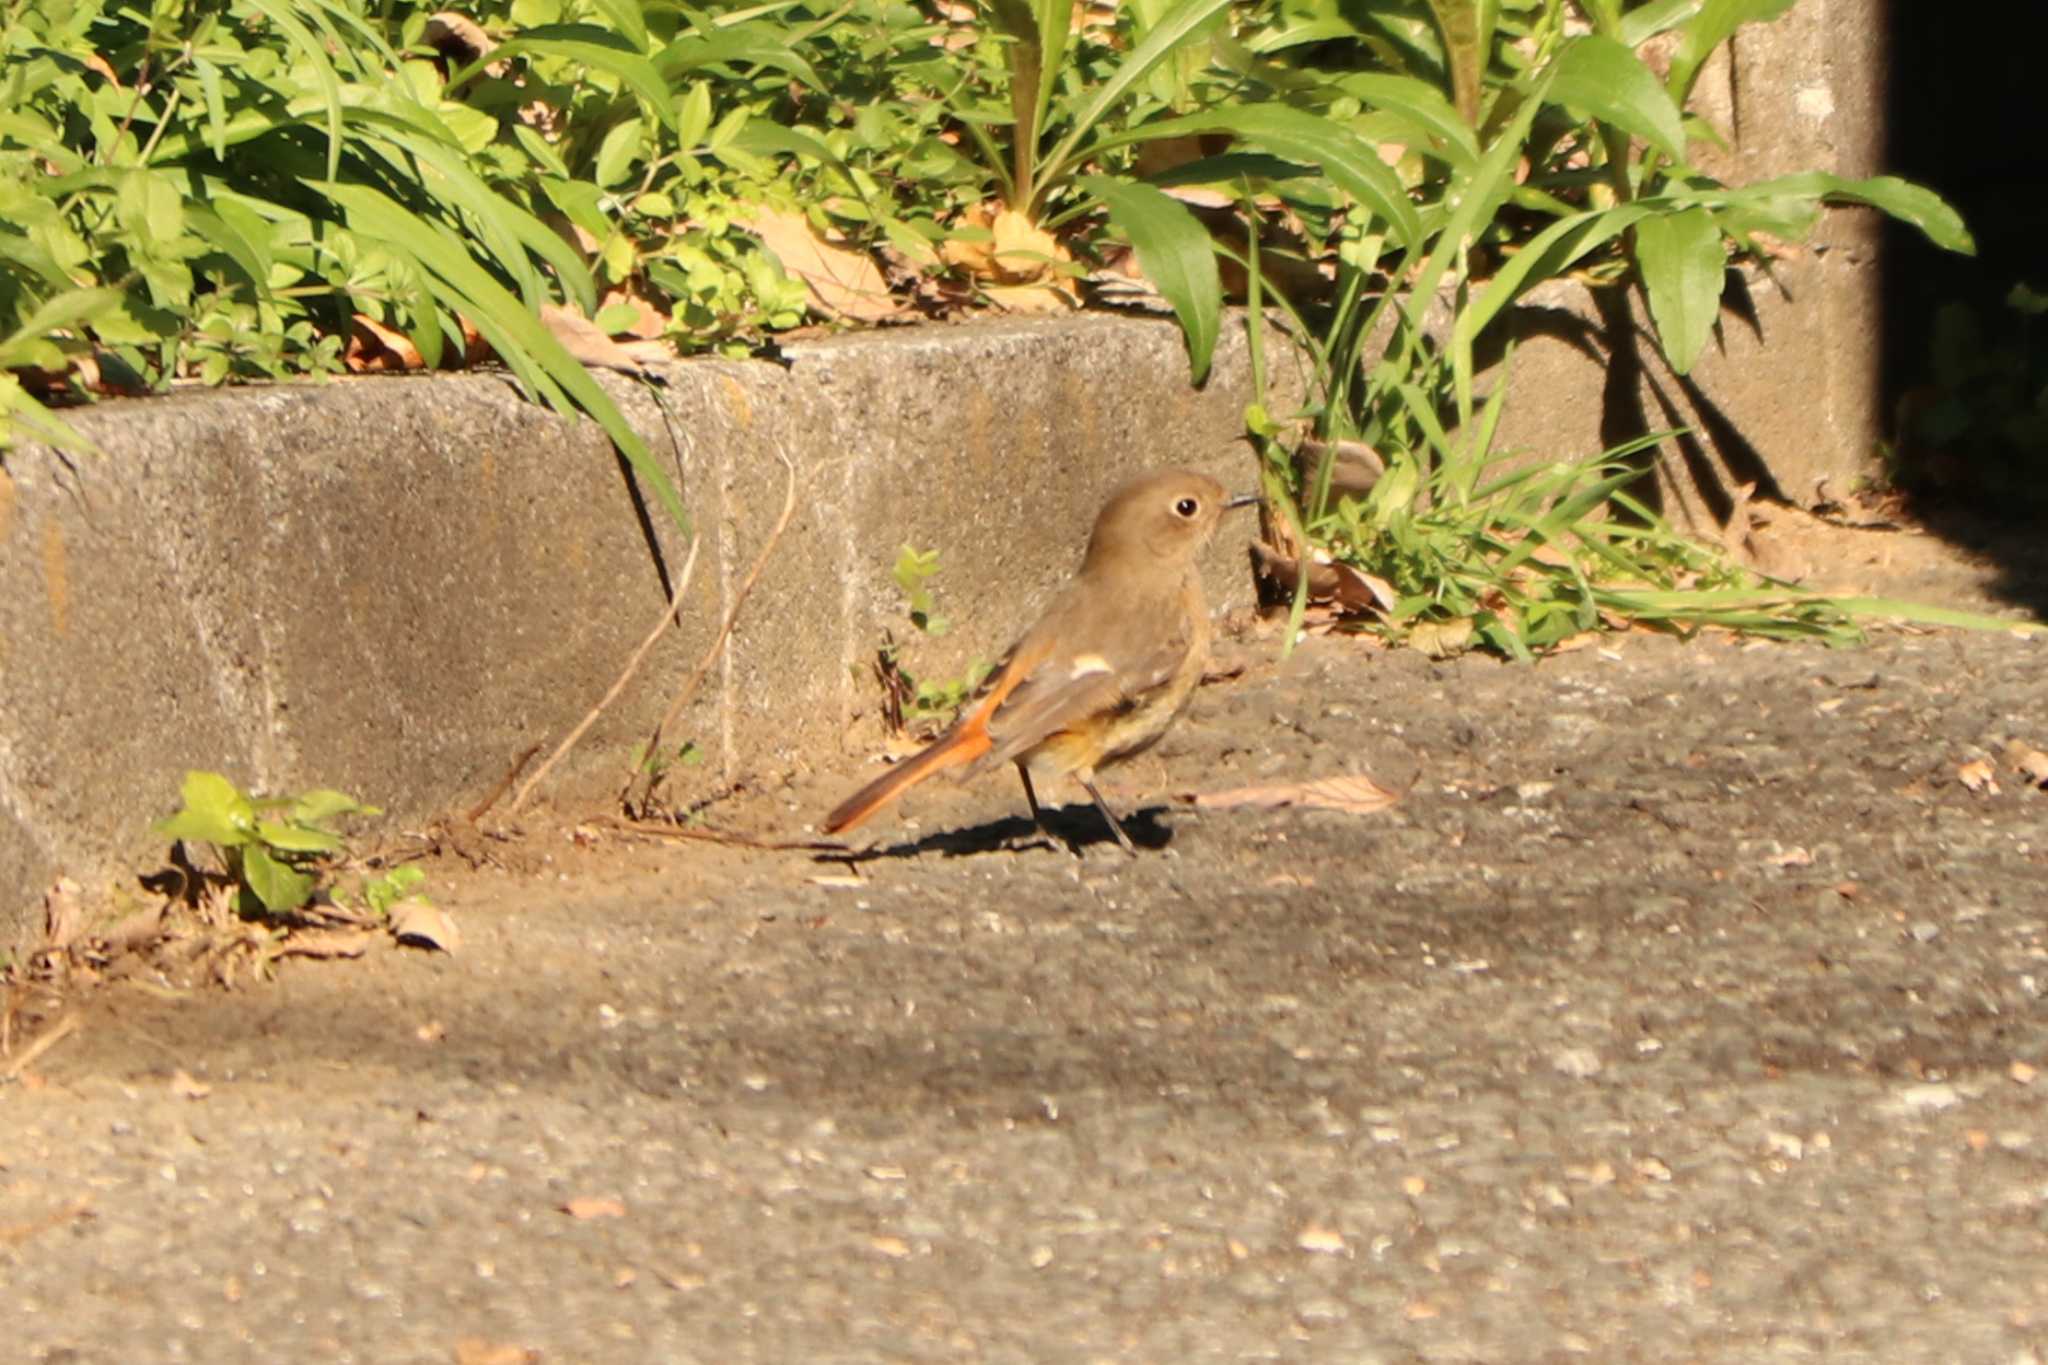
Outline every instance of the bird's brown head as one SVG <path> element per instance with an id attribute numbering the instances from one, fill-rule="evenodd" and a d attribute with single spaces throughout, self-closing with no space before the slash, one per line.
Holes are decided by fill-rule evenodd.
<path id="1" fill-rule="evenodd" d="M 1131 568 L 1149 562 L 1177 572 L 1185 568 L 1214 532 L 1223 513 L 1231 507 L 1245 505 L 1253 499 L 1231 497 L 1222 484 L 1204 474 L 1190 470 L 1170 469 L 1146 474 L 1127 483 L 1112 496 L 1096 520 L 1083 568 L 1084 573 L 1116 562 Z"/>

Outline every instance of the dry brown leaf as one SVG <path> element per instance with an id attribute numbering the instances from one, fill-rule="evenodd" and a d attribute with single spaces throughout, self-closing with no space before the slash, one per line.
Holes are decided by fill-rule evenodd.
<path id="1" fill-rule="evenodd" d="M 391 905 L 389 913 L 390 931 L 399 942 L 453 953 L 459 950 L 461 938 L 459 930 L 449 914 L 423 897 L 407 897 Z"/>
<path id="2" fill-rule="evenodd" d="M 1390 583 L 1383 579 L 1317 552 L 1307 564 L 1309 603 L 1331 603 L 1349 613 L 1369 612 L 1384 615 L 1392 611 L 1398 599 Z M 1301 561 L 1282 554 L 1262 542 L 1254 541 L 1251 548 L 1258 571 L 1271 582 L 1272 588 L 1279 596 L 1292 597 L 1301 573 Z"/>
<path id="3" fill-rule="evenodd" d="M 490 54 L 499 44 L 482 27 L 469 17 L 452 11 L 439 11 L 429 17 L 422 33 L 423 41 L 451 59 L 467 64 Z"/>
<path id="4" fill-rule="evenodd" d="M 977 241 L 950 236 L 939 248 L 944 263 L 968 272 L 980 286 L 984 298 L 1005 311 L 1027 313 L 1066 311 L 1078 306 L 1077 285 L 1062 267 L 1071 263 L 1071 252 L 1023 213 L 982 203 L 969 209 L 961 215 L 961 227 L 986 229 L 989 238 Z"/>
<path id="5" fill-rule="evenodd" d="M 2048 754 L 2023 741 L 2015 739 L 2008 742 L 2005 748 L 2005 758 L 2010 765 L 2027 779 L 2030 785 L 2037 787 L 2048 786 Z"/>
<path id="6" fill-rule="evenodd" d="M 375 930 L 365 929 L 341 930 L 298 930 L 277 945 L 273 955 L 277 957 L 293 956 L 328 960 L 361 957 L 379 936 Z"/>
<path id="7" fill-rule="evenodd" d="M 902 1259 L 911 1255 L 911 1248 L 903 1239 L 893 1236 L 881 1235 L 870 1238 L 871 1248 L 883 1256 L 893 1259 Z"/>
<path id="8" fill-rule="evenodd" d="M 1409 644 L 1432 658 L 1440 659 L 1452 657 L 1470 647 L 1475 631 L 1474 624 L 1468 617 L 1441 623 L 1424 622 L 1413 627 L 1407 637 Z"/>
<path id="9" fill-rule="evenodd" d="M 349 336 L 344 353 L 344 363 L 351 372 L 362 373 L 411 371 L 424 368 L 424 359 L 409 337 L 364 314 L 352 315 Z"/>
<path id="10" fill-rule="evenodd" d="M 1782 868 L 1791 867 L 1807 867 L 1813 864 L 1814 858 L 1810 851 L 1802 847 L 1794 847 L 1764 860 L 1770 865 Z"/>
<path id="11" fill-rule="evenodd" d="M 1981 792 L 1988 795 L 1998 795 L 1999 789 L 1992 764 L 1986 759 L 1975 759 L 1958 766 L 1957 777 L 1964 787 L 1973 792 Z"/>
<path id="12" fill-rule="evenodd" d="M 762 210 L 749 219 L 736 220 L 736 225 L 756 234 L 781 263 L 786 273 L 804 283 L 814 306 L 821 312 L 854 321 L 876 321 L 897 316 L 905 310 L 889 290 L 879 265 L 866 253 L 824 241 L 803 213 Z"/>
<path id="13" fill-rule="evenodd" d="M 560 305 L 550 303 L 542 305 L 539 314 L 540 319 L 578 362 L 584 365 L 612 370 L 634 376 L 643 375 L 643 364 L 603 332 L 595 323 Z"/>
<path id="14" fill-rule="evenodd" d="M 197 1080 L 182 1068 L 178 1068 L 174 1072 L 170 1085 L 171 1094 L 177 1098 L 192 1100 L 204 1099 L 213 1092 L 210 1084 Z"/>
<path id="15" fill-rule="evenodd" d="M 1316 809 L 1330 809 L 1359 814 L 1372 813 L 1386 809 L 1398 801 L 1400 794 L 1383 787 L 1368 776 L 1359 774 L 1316 779 L 1302 782 L 1254 785 L 1217 792 L 1196 794 L 1193 804 L 1207 808 L 1225 808 L 1245 806 L 1263 808 L 1294 806 Z"/>
<path id="16" fill-rule="evenodd" d="M 613 1198 L 590 1196 L 578 1196 L 570 1199 L 560 1206 L 562 1210 L 580 1221 L 600 1218 L 623 1218 L 626 1214 L 626 1209 L 622 1202 Z"/>
<path id="17" fill-rule="evenodd" d="M 535 1365 L 542 1360 L 541 1351 L 512 1344 L 491 1342 L 481 1338 L 464 1338 L 456 1342 L 453 1351 L 455 1365 Z"/>
<path id="18" fill-rule="evenodd" d="M 82 901 L 82 888 L 74 879 L 60 876 L 44 894 L 45 939 L 47 947 L 60 950 L 67 948 L 78 938 L 83 929 L 85 916 Z"/>

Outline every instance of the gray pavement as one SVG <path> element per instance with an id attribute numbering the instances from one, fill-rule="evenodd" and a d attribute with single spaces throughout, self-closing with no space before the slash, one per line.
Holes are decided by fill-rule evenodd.
<path id="1" fill-rule="evenodd" d="M 1525 669 L 1324 642 L 1204 691 L 1163 750 L 1114 775 L 1146 855 L 1126 861 L 1079 804 L 1061 816 L 1086 856 L 1031 844 L 1010 782 L 917 793 L 858 865 L 716 848 L 578 850 L 556 830 L 544 874 L 435 872 L 466 936 L 456 957 L 390 950 L 358 963 L 286 965 L 275 983 L 175 997 L 145 981 L 23 1006 L 22 1025 L 80 1022 L 0 1096 L 0 1284 L 7 1358 L 31 1361 L 1954 1361 L 2013 1365 L 2048 1358 L 2047 801 L 2003 757 L 2009 739 L 2048 749 L 2044 641 L 1895 634 L 1860 652 L 1634 638 Z M 1168 794 L 1362 771 L 1409 790 L 1390 811 L 1195 810 Z M 733 826 L 792 831 L 860 778 L 850 764 L 711 811 Z M 2000 790 L 1968 789 L 1982 759 Z"/>

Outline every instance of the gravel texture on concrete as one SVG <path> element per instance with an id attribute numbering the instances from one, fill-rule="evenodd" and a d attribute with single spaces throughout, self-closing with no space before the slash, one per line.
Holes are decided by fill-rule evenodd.
<path id="1" fill-rule="evenodd" d="M 30 1361 L 1723 1361 L 2024 1362 L 2048 1359 L 2048 802 L 2003 757 L 2012 738 L 2048 748 L 2043 644 L 2000 635 L 1890 634 L 1855 652 L 1632 637 L 1525 668 L 1314 640 L 1283 665 L 1252 641 L 1244 676 L 1202 689 L 1184 726 L 1113 787 L 1148 851 L 1126 860 L 1081 803 L 1056 816 L 1084 857 L 1034 841 L 1009 780 L 917 792 L 858 863 L 696 846 L 652 852 L 554 829 L 546 875 L 435 870 L 467 939 L 455 957 L 389 950 L 357 964 L 287 966 L 274 984 L 171 1000 L 144 981 L 24 1007 L 19 1027 L 79 1024 L 0 1095 L 0 1256 L 9 1358 Z M 1405 793 L 1380 813 L 1192 808 L 1173 795 L 1364 771 Z M 862 775 L 851 764 L 714 808 L 721 824 L 796 833 Z M 1983 759 L 1999 790 L 1965 783 Z"/>

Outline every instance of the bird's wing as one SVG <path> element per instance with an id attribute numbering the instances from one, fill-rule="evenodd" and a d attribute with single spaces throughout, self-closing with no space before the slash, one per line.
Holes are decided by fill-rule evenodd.
<path id="1" fill-rule="evenodd" d="M 1080 725 L 1090 718 L 1123 711 L 1170 682 L 1183 665 L 1192 642 L 1192 631 L 1182 628 L 1140 655 L 1113 642 L 1099 642 L 1099 647 L 1050 651 L 991 712 L 986 725 L 994 746 L 978 766 L 999 764 L 1016 758 L 1053 735 Z"/>

